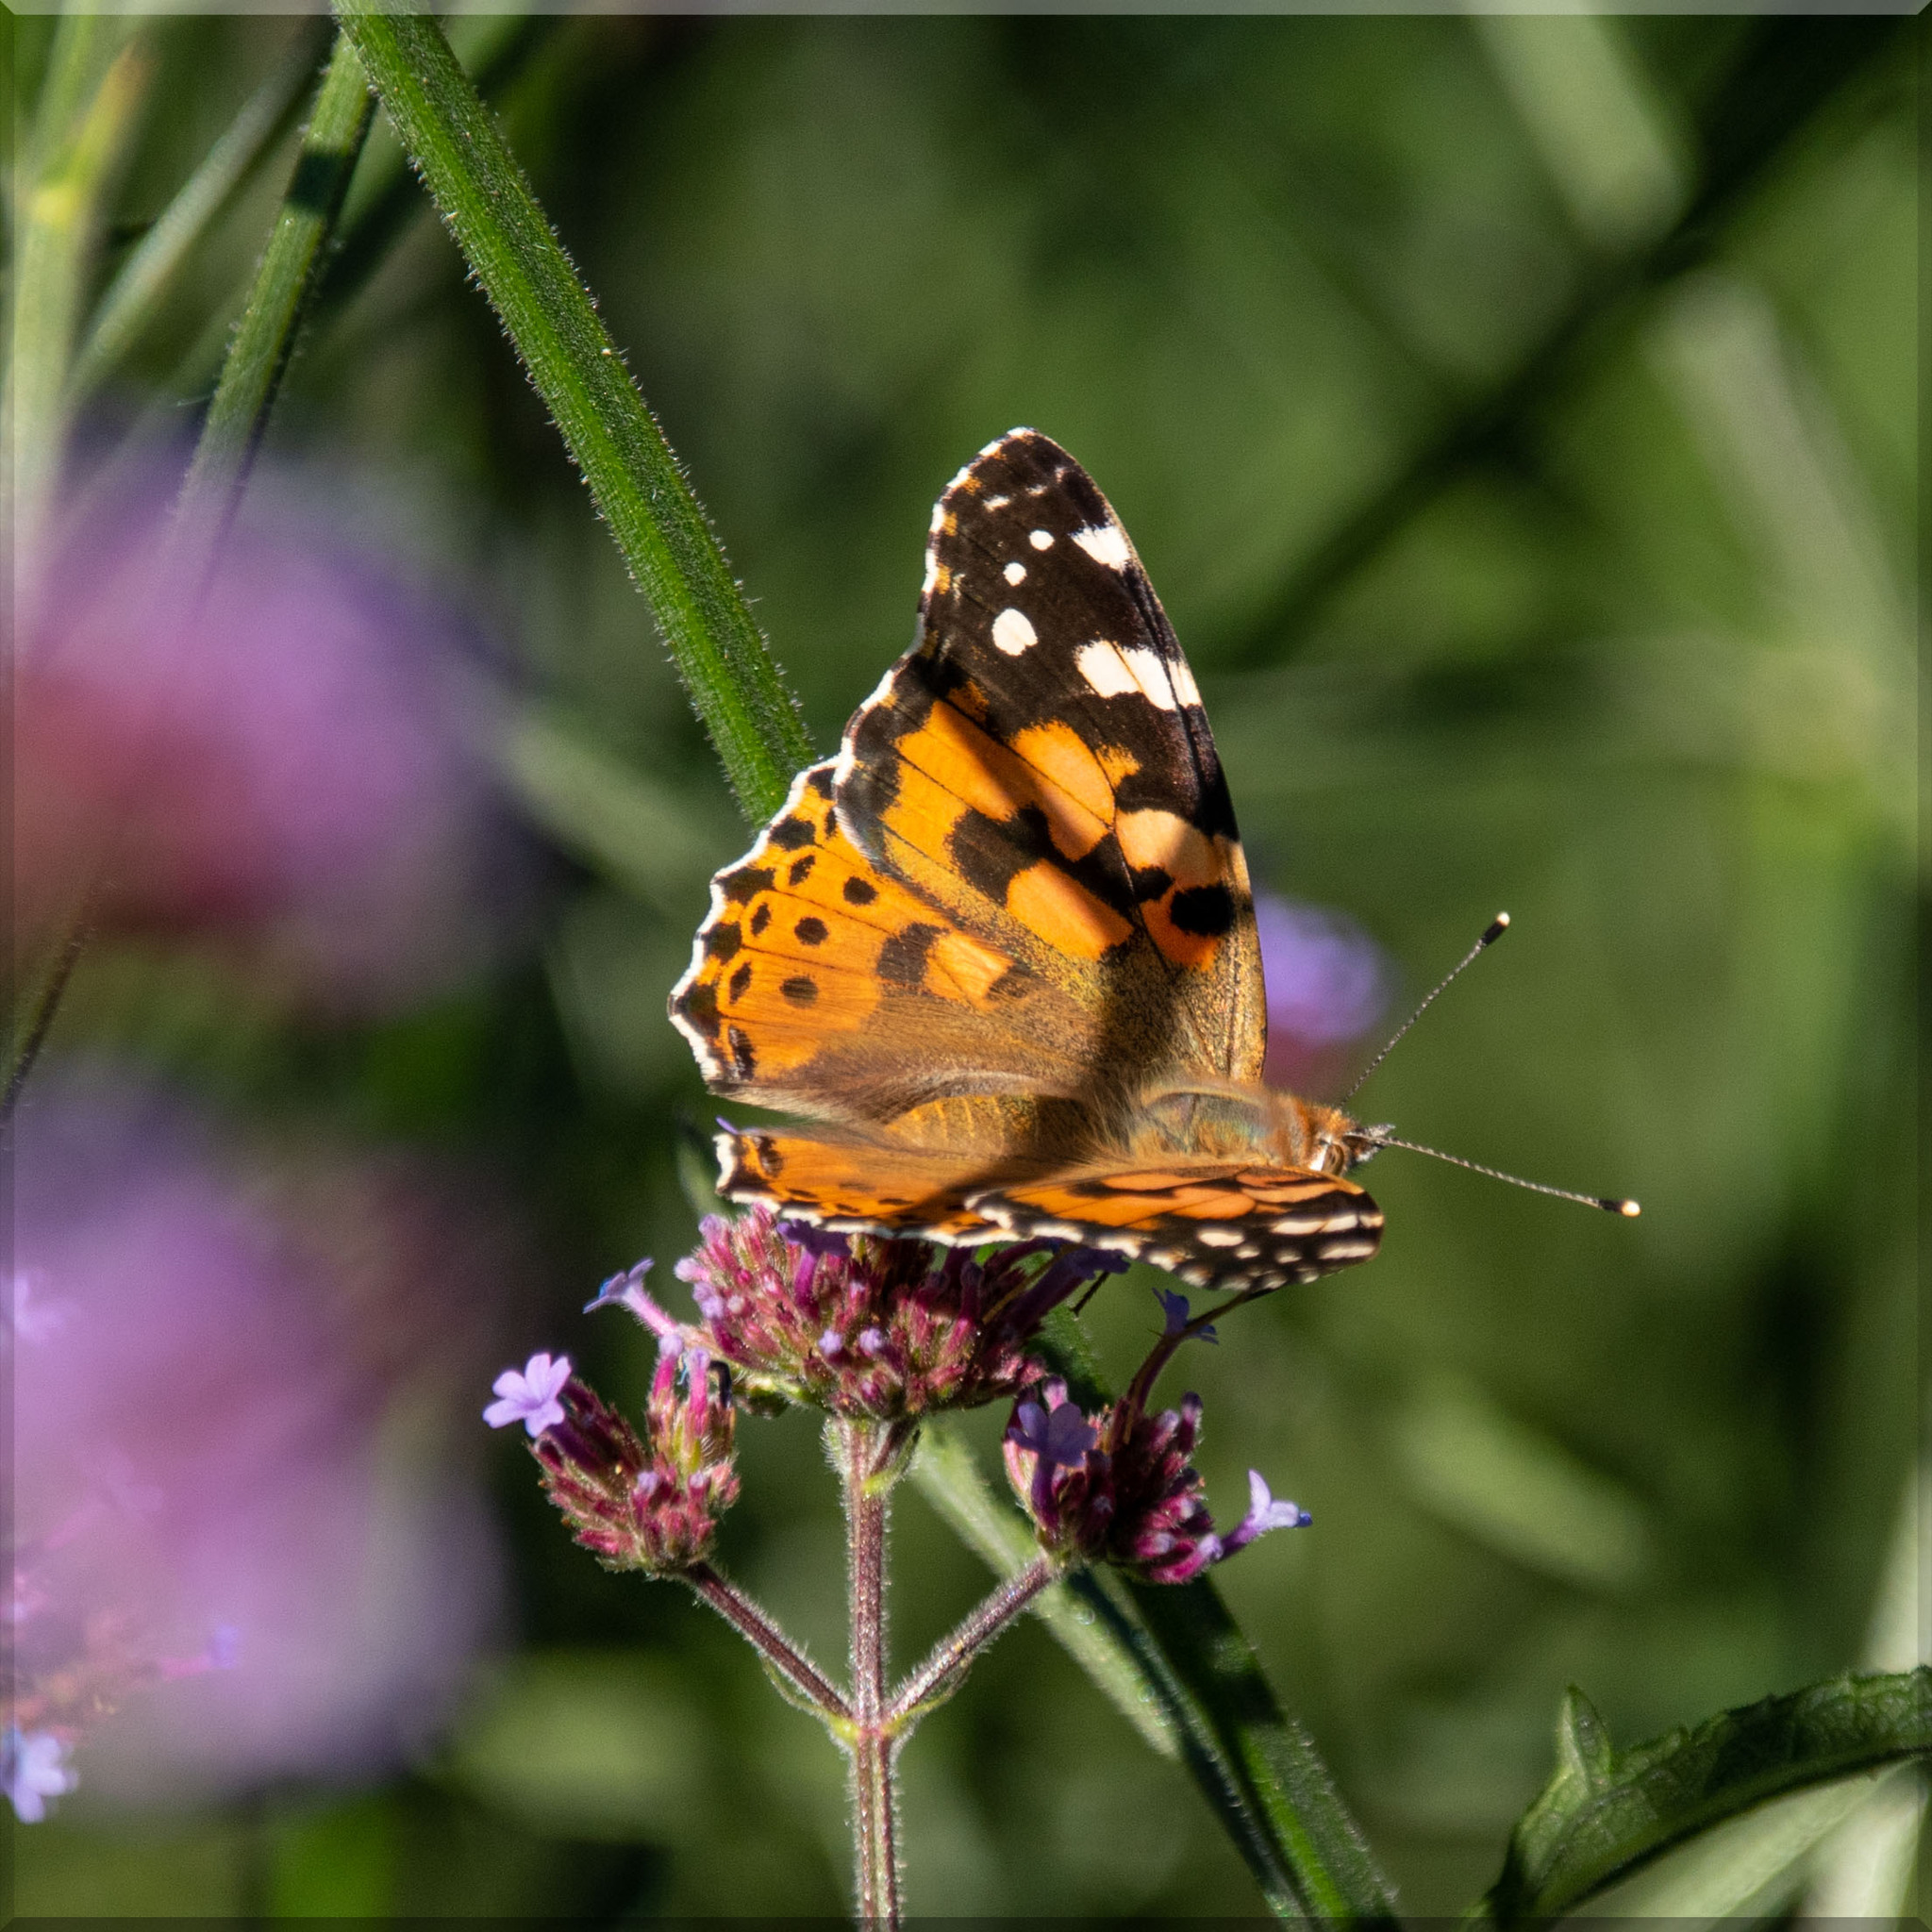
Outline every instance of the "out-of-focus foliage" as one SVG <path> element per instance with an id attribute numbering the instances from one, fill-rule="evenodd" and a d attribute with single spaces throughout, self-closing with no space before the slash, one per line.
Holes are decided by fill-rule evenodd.
<path id="1" fill-rule="evenodd" d="M 961 460 L 1014 423 L 1037 424 L 1090 467 L 1131 531 L 1201 675 L 1258 880 L 1366 927 L 1420 991 L 1504 905 L 1516 931 L 1377 1074 L 1362 1104 L 1412 1137 L 1551 1181 L 1641 1197 L 1634 1226 L 1389 1152 L 1371 1174 L 1391 1229 L 1376 1261 L 1240 1315 L 1184 1366 L 1208 1401 L 1205 1474 L 1230 1508 L 1256 1464 L 1315 1513 L 1219 1573 L 1229 1601 L 1418 1913 L 1459 1908 L 1494 1877 L 1509 1823 L 1545 1783 L 1563 1687 L 1584 1685 L 1616 1738 L 1632 1740 L 1864 1661 L 1900 1667 L 1874 1606 L 1915 1514 L 1912 1311 L 1913 572 L 1918 539 L 1911 42 L 1879 21 L 1464 19 L 570 21 L 532 33 L 475 23 L 470 57 L 500 60 L 507 131 L 723 538 L 822 747 L 909 636 L 929 503 Z M 422 214 L 379 120 L 349 203 L 350 236 L 269 438 L 494 633 L 470 704 L 530 825 L 558 854 L 536 910 L 480 909 L 470 966 L 378 1012 L 315 1012 L 231 947 L 186 932 L 103 939 L 82 961 L 49 1053 L 130 1060 L 275 1144 L 325 1136 L 339 1156 L 432 1149 L 541 1255 L 501 1345 L 566 1349 L 635 1401 L 649 1371 L 635 1337 L 574 1312 L 604 1274 L 693 1237 L 686 1123 L 709 1109 L 662 1005 L 705 905 L 705 880 L 747 837 L 605 533 L 444 233 Z M 117 1811 L 86 1786 L 16 1843 L 23 1912 L 835 1911 L 845 1864 L 839 1764 L 724 1631 L 677 1591 L 605 1574 L 566 1541 L 519 1453 L 497 1444 L 497 1504 L 513 1546 L 517 1624 L 449 1727 L 375 1785 L 298 1779 L 211 1809 Z M 1191 1789 L 1036 1626 L 995 1650 L 905 1758 L 910 1909 L 1025 1913 L 1251 1909 L 1251 1881 Z M 91 291 L 105 282 L 283 53 L 295 22 L 203 18 L 135 27 L 153 72 Z M 89 408 L 77 466 L 201 395 L 285 175 L 285 153 L 242 189 Z M 743 1491 L 722 1557 L 824 1657 L 841 1645 L 837 1505 L 808 1417 L 742 1429 Z M 898 1510 L 899 1654 L 912 1657 L 973 1599 L 984 1571 L 912 1491 Z M 1136 1359 L 1152 1307 L 1139 1278 L 1108 1285 L 1085 1320 L 1116 1368 Z M 50 29 L 13 26 L 28 99 Z"/>

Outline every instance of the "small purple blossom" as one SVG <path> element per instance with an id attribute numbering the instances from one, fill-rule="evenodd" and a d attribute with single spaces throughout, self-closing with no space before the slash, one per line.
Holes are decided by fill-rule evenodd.
<path id="1" fill-rule="evenodd" d="M 46 1800 L 70 1793 L 78 1784 L 77 1776 L 66 1764 L 68 1747 L 59 1738 L 49 1732 L 24 1732 L 10 1725 L 0 1738 L 0 1781 L 20 1823 L 40 1824 L 46 1815 Z"/>
<path id="2" fill-rule="evenodd" d="M 1311 1515 L 1291 1500 L 1273 1498 L 1268 1484 L 1258 1471 L 1249 1470 L 1251 1507 L 1240 1524 L 1224 1539 L 1224 1554 L 1231 1555 L 1264 1534 L 1279 1529 L 1306 1527 L 1311 1523 Z"/>
<path id="3" fill-rule="evenodd" d="M 529 1357 L 523 1371 L 505 1370 L 491 1386 L 499 1399 L 483 1410 L 483 1418 L 491 1428 L 501 1428 L 522 1420 L 532 1440 L 564 1420 L 565 1412 L 558 1398 L 573 1373 L 568 1356 L 554 1358 L 547 1353 L 538 1353 Z"/>
<path id="4" fill-rule="evenodd" d="M 651 1324 L 648 1310 L 655 1307 L 644 1287 L 645 1280 L 654 1264 L 652 1257 L 644 1257 L 629 1270 L 613 1274 L 602 1284 L 596 1296 L 585 1306 L 583 1312 L 590 1313 L 606 1307 L 620 1306 L 626 1307 L 640 1320 Z"/>
<path id="5" fill-rule="evenodd" d="M 1164 1320 L 1163 1338 L 1172 1338 L 1181 1335 L 1192 1318 L 1191 1305 L 1187 1296 L 1177 1291 L 1165 1290 L 1156 1284 L 1153 1290 L 1163 1309 Z M 1212 1324 L 1195 1330 L 1191 1339 L 1217 1344 L 1220 1339 Z"/>

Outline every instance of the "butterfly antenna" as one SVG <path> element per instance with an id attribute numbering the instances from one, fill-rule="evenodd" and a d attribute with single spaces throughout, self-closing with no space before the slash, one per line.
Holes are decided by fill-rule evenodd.
<path id="1" fill-rule="evenodd" d="M 1420 1144 L 1398 1139 L 1381 1130 L 1373 1130 L 1375 1147 L 1391 1147 L 1418 1153 L 1529 1191 L 1575 1202 L 1628 1218 L 1637 1218 L 1641 1212 L 1640 1204 L 1633 1199 L 1595 1196 L 1529 1180 Z"/>
<path id="2" fill-rule="evenodd" d="M 1480 936 L 1474 946 L 1419 1004 L 1392 1037 L 1389 1040 L 1341 1098 L 1342 1105 L 1353 1098 L 1396 1045 L 1415 1024 L 1422 1015 L 1451 983 L 1508 929 L 1511 921 L 1507 912 L 1500 912 Z"/>

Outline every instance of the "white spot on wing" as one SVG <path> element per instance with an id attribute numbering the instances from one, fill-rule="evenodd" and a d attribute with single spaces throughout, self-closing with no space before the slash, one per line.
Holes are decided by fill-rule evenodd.
<path id="1" fill-rule="evenodd" d="M 1036 529 L 1030 533 L 1030 541 L 1033 547 L 1042 552 L 1052 547 L 1055 541 L 1054 533 L 1041 529 Z"/>
<path id="2" fill-rule="evenodd" d="M 1019 610 L 1010 608 L 1001 610 L 994 619 L 991 628 L 992 642 L 1005 654 L 1018 657 L 1037 642 L 1037 635 L 1031 622 Z"/>
<path id="3" fill-rule="evenodd" d="M 1228 1227 L 1204 1226 L 1197 1230 L 1196 1239 L 1203 1243 L 1214 1247 L 1232 1247 L 1241 1245 L 1244 1238 L 1239 1229 Z"/>
<path id="4" fill-rule="evenodd" d="M 1004 568 L 1003 574 L 1006 581 L 1012 586 L 1017 586 L 1024 581 L 1027 574 L 1025 566 L 1018 561 L 1010 561 Z"/>
<path id="5" fill-rule="evenodd" d="M 982 500 L 983 508 L 989 511 L 996 511 L 1008 507 L 1011 500 L 1010 496 L 1001 495 L 999 496 L 988 496 Z"/>
<path id="6" fill-rule="evenodd" d="M 1074 532 L 1073 541 L 1091 558 L 1108 568 L 1118 571 L 1126 568 L 1131 554 L 1124 533 L 1116 523 L 1109 523 Z"/>
<path id="7" fill-rule="evenodd" d="M 1176 658 L 1168 667 L 1175 695 L 1181 704 L 1200 707 L 1201 695 L 1191 670 L 1184 658 Z"/>
<path id="8" fill-rule="evenodd" d="M 1124 649 L 1109 641 L 1102 640 L 1081 646 L 1075 653 L 1075 666 L 1091 689 L 1101 697 L 1114 697 L 1138 691 L 1161 710 L 1177 709 L 1176 695 L 1166 666 L 1157 652 L 1143 645 Z"/>

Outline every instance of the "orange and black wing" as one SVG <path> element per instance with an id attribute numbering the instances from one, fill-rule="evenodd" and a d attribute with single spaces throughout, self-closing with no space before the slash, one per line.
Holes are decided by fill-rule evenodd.
<path id="1" fill-rule="evenodd" d="M 690 1042 L 712 1090 L 724 1096 L 831 1121 L 874 1125 L 903 1120 L 902 1134 L 955 1149 L 966 1164 L 1024 1136 L 1041 1101 L 1082 1091 L 1097 1038 L 1097 1024 L 1058 987 L 960 925 L 871 861 L 843 835 L 827 762 L 801 773 L 784 808 L 744 858 L 714 876 L 711 909 L 695 939 L 691 965 L 670 996 L 670 1016 Z"/>
<path id="2" fill-rule="evenodd" d="M 1099 1023 L 1102 1040 L 1091 1072 L 1101 1093 L 1188 1075 L 1258 1080 L 1264 1051 L 1264 1006 L 1250 891 L 1228 791 L 1191 674 L 1131 543 L 1096 485 L 1060 447 L 1033 430 L 1016 430 L 983 451 L 951 484 L 934 510 L 919 640 L 850 722 L 836 766 L 836 793 L 845 835 L 883 872 L 898 877 L 963 930 L 1060 990 Z"/>
<path id="3" fill-rule="evenodd" d="M 1357 1185 L 1340 1176 L 1231 1161 L 1184 1158 L 1129 1170 L 1097 1165 L 968 1192 L 966 1208 L 1016 1236 L 1058 1238 L 1113 1250 L 1154 1263 L 1203 1290 L 1269 1290 L 1315 1278 L 1374 1255 L 1384 1219 L 1373 1199 Z"/>

